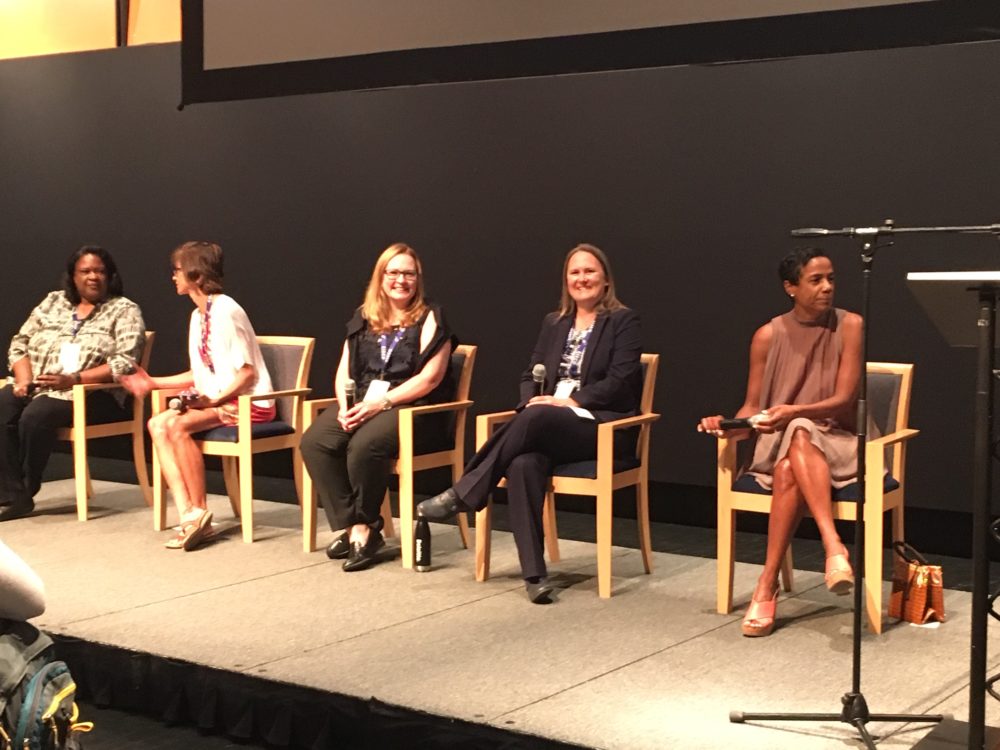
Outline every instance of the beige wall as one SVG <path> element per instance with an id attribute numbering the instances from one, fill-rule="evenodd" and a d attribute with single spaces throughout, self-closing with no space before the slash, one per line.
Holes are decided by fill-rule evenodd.
<path id="1" fill-rule="evenodd" d="M 1 0 L 0 5 L 0 59 L 109 48 L 115 47 L 116 3 L 112 0 Z M 180 0 L 131 0 L 128 36 L 130 44 L 178 41 L 180 37 Z"/>

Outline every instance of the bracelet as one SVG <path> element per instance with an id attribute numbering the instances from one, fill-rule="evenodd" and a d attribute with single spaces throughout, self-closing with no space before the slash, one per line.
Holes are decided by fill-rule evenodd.
<path id="1" fill-rule="evenodd" d="M 82 384 L 82 376 L 80 371 L 76 371 L 78 372 L 73 373 L 73 376 L 75 384 Z"/>
<path id="2" fill-rule="evenodd" d="M 381 399 L 381 411 L 388 411 L 392 409 L 394 405 L 392 401 L 386 396 Z"/>

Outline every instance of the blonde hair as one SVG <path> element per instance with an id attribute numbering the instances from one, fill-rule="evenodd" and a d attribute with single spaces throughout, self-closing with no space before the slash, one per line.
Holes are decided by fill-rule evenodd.
<path id="1" fill-rule="evenodd" d="M 362 315 L 367 321 L 370 329 L 378 334 L 391 330 L 393 313 L 390 302 L 382 287 L 382 282 L 388 263 L 399 255 L 407 255 L 413 258 L 416 266 L 417 277 L 413 296 L 408 307 L 404 310 L 400 325 L 404 327 L 412 326 L 420 320 L 427 308 L 424 293 L 422 266 L 419 257 L 411 247 L 404 243 L 394 243 L 383 251 L 376 262 L 360 310 Z"/>
<path id="2" fill-rule="evenodd" d="M 594 256 L 601 265 L 605 276 L 606 285 L 602 296 L 595 308 L 597 313 L 609 312 L 625 308 L 624 304 L 616 297 L 615 284 L 609 261 L 605 253 L 599 248 L 590 244 L 582 243 L 570 250 L 565 257 L 562 271 L 561 294 L 559 307 L 557 311 L 560 317 L 567 317 L 575 312 L 575 303 L 569 293 L 567 280 L 568 268 L 571 258 L 579 252 L 586 252 Z"/>

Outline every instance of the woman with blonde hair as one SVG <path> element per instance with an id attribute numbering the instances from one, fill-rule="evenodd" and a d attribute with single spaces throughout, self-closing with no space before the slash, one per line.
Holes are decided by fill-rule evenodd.
<path id="1" fill-rule="evenodd" d="M 304 435 L 300 448 L 332 530 L 344 530 L 326 550 L 330 559 L 344 559 L 343 570 L 350 572 L 364 569 L 376 562 L 383 543 L 380 507 L 388 485 L 391 460 L 398 454 L 398 406 L 446 402 L 454 392 L 449 366 L 451 353 L 458 342 L 447 326 L 441 308 L 425 298 L 422 267 L 416 252 L 406 244 L 396 242 L 381 253 L 374 267 L 363 302 L 349 322 L 334 384 L 337 404 L 323 412 Z M 422 422 L 416 448 L 443 438 L 447 415 L 428 415 Z M 349 382 L 359 398 L 352 405 L 347 398 Z"/>
<path id="2" fill-rule="evenodd" d="M 508 512 L 530 602 L 548 604 L 552 592 L 543 556 L 542 510 L 549 475 L 555 466 L 596 459 L 597 424 L 638 414 L 642 387 L 640 322 L 639 315 L 618 300 L 608 257 L 597 247 L 582 243 L 568 252 L 563 263 L 560 308 L 545 318 L 530 361 L 521 378 L 519 413 L 488 440 L 466 466 L 464 475 L 451 489 L 418 505 L 418 516 L 432 520 L 445 520 L 460 511 L 481 510 L 501 478 L 507 478 Z M 616 454 L 634 447 L 634 435 L 616 436 Z M 533 375 L 540 364 L 545 375 L 540 391 Z"/>

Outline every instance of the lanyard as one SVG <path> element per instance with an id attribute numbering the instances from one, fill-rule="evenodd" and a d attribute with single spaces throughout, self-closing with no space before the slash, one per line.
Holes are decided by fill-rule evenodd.
<path id="1" fill-rule="evenodd" d="M 582 362 L 594 325 L 593 323 L 584 331 L 571 330 L 568 338 L 566 347 L 569 355 L 567 365 L 567 377 L 571 379 L 578 379 Z"/>
<path id="2" fill-rule="evenodd" d="M 405 334 L 405 328 L 396 329 L 396 331 L 390 344 L 389 339 L 387 332 L 379 335 L 380 356 L 382 365 L 381 369 L 380 378 L 384 378 L 388 363 L 395 349 Z"/>
<path id="3" fill-rule="evenodd" d="M 80 319 L 75 309 L 72 314 L 72 337 L 74 341 L 81 328 L 86 319 Z"/>
<path id="4" fill-rule="evenodd" d="M 210 315 L 213 299 L 212 295 L 207 297 L 205 312 L 202 314 L 201 327 L 201 340 L 198 348 L 199 354 L 203 363 L 213 375 L 215 372 L 209 345 L 209 341 L 211 328 L 211 319 Z"/>

